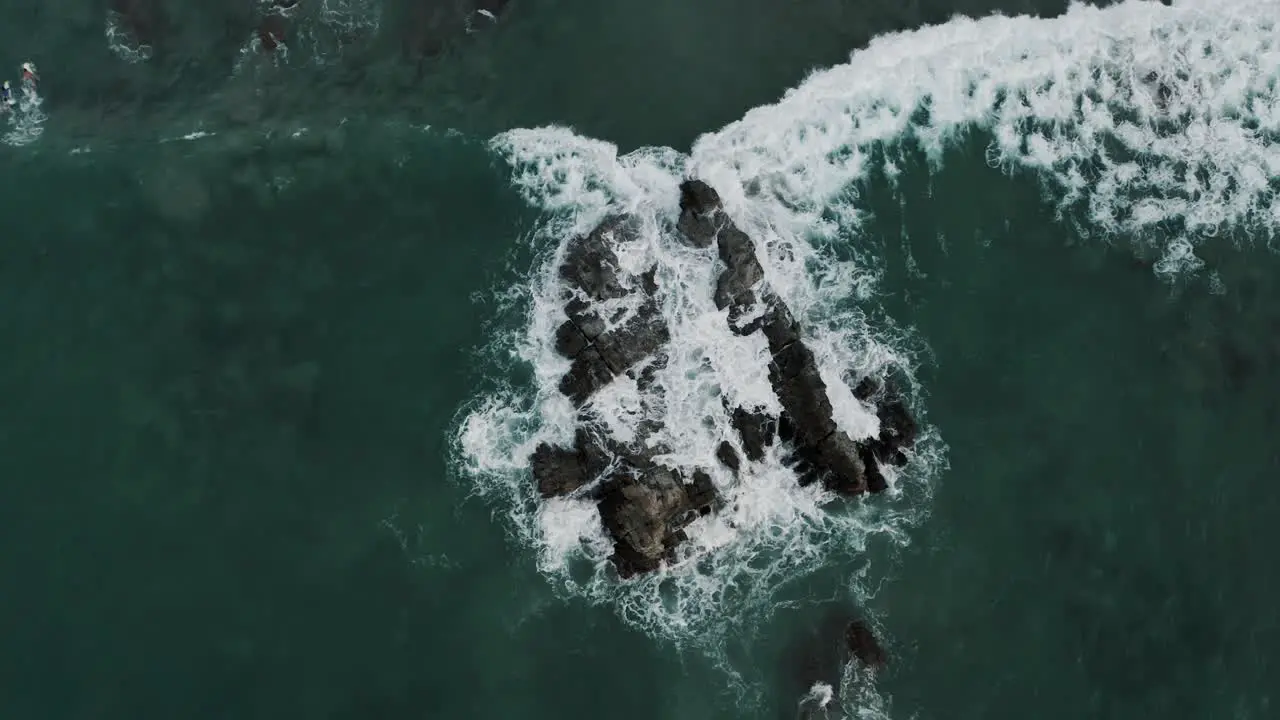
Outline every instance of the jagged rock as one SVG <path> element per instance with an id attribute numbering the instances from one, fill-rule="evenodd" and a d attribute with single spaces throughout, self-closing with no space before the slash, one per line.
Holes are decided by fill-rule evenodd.
<path id="1" fill-rule="evenodd" d="M 605 331 L 606 323 L 590 304 L 578 298 L 573 298 L 567 302 L 564 309 L 569 322 L 573 324 L 586 338 L 590 342 L 594 342 L 597 337 Z"/>
<path id="2" fill-rule="evenodd" d="M 717 450 L 716 457 L 720 462 L 736 474 L 740 468 L 741 462 L 736 450 L 729 441 L 722 441 Z"/>
<path id="3" fill-rule="evenodd" d="M 737 306 L 740 314 L 758 301 L 753 289 L 764 277 L 763 269 L 755 255 L 754 245 L 748 236 L 735 227 L 728 225 L 719 232 L 718 239 L 719 258 L 725 263 L 726 268 L 719 276 L 713 298 L 718 310 Z"/>
<path id="4" fill-rule="evenodd" d="M 626 373 L 635 380 L 637 388 L 642 392 L 648 391 L 657 381 L 658 373 L 667 366 L 668 359 L 667 355 L 663 353 L 658 353 L 651 356 L 648 362 L 635 365 Z"/>
<path id="5" fill-rule="evenodd" d="M 775 431 L 775 421 L 763 413 L 748 411 L 742 408 L 735 408 L 732 414 L 731 423 L 737 431 L 742 441 L 742 447 L 747 459 L 751 461 L 759 461 L 763 459 L 766 447 L 772 444 Z"/>
<path id="6" fill-rule="evenodd" d="M 832 417 L 833 410 L 826 392 L 826 386 L 820 375 L 812 352 L 801 342 L 794 342 L 776 354 L 769 368 L 769 378 L 781 404 L 789 416 L 795 430 L 795 441 L 800 445 L 814 447 L 835 430 L 835 423 Z"/>
<path id="7" fill-rule="evenodd" d="M 704 516 L 710 514 L 720 501 L 719 495 L 709 474 L 701 470 L 696 470 L 692 475 L 692 482 L 685 487 L 689 505 L 699 515 Z"/>
<path id="8" fill-rule="evenodd" d="M 610 216 L 592 232 L 570 241 L 559 271 L 566 284 L 569 297 L 564 308 L 567 320 L 558 327 L 554 338 L 557 351 L 574 361 L 560 384 L 560 390 L 578 407 L 615 378 L 662 348 L 670 339 L 669 330 L 653 295 L 657 292 L 656 265 L 637 278 L 627 278 L 620 269 L 614 247 L 617 243 L 633 240 L 639 231 L 639 221 L 631 216 Z M 634 292 L 633 283 L 637 280 L 646 300 L 620 325 L 616 325 L 625 315 L 627 310 L 618 307 L 606 321 L 595 302 L 624 298 Z"/>
<path id="9" fill-rule="evenodd" d="M 638 476 L 624 479 L 613 487 L 597 504 L 603 524 L 615 541 L 614 563 L 619 573 L 623 578 L 654 570 L 686 536 L 680 528 L 686 510 L 690 509 L 689 498 L 676 475 L 668 469 L 659 465 Z"/>
<path id="10" fill-rule="evenodd" d="M 831 491 L 850 496 L 862 494 L 868 488 L 866 467 L 861 457 L 859 445 L 844 432 L 836 430 L 822 440 L 816 448 L 816 464 L 824 470 L 824 485 Z"/>
<path id="11" fill-rule="evenodd" d="M 790 415 L 784 411 L 779 417 L 778 424 L 778 438 L 784 442 L 793 443 L 796 438 L 796 429 L 795 424 Z"/>
<path id="12" fill-rule="evenodd" d="M 572 321 L 566 320 L 556 331 L 554 341 L 557 352 L 566 357 L 572 359 L 588 347 L 591 342 Z"/>
<path id="13" fill-rule="evenodd" d="M 728 220 L 722 212 L 722 202 L 717 192 L 703 181 L 691 180 L 680 184 L 680 205 L 681 211 L 677 224 L 677 228 L 685 239 L 687 244 L 699 248 L 706 248 L 711 246 L 720 230 Z"/>
<path id="14" fill-rule="evenodd" d="M 879 670 L 887 665 L 889 659 L 887 654 L 870 628 L 864 621 L 859 619 L 850 622 L 845 632 L 846 646 L 851 655 L 868 668 Z"/>
<path id="15" fill-rule="evenodd" d="M 596 347 L 592 346 L 585 349 L 575 357 L 569 370 L 561 380 L 559 387 L 560 392 L 569 397 L 576 407 L 581 406 L 596 392 L 611 382 L 614 376 L 610 367 Z"/>
<path id="16" fill-rule="evenodd" d="M 607 365 L 612 369 L 615 375 L 623 373 L 633 365 L 657 351 L 670 340 L 669 329 L 655 302 L 649 299 L 621 326 L 599 336 L 595 340 L 595 344 Z"/>
<path id="17" fill-rule="evenodd" d="M 766 299 L 767 306 L 762 319 L 761 327 L 767 339 L 771 353 L 776 354 L 788 346 L 800 339 L 800 327 L 787 306 L 775 295 L 770 294 Z"/>
<path id="18" fill-rule="evenodd" d="M 861 450 L 861 458 L 867 470 L 867 487 L 872 492 L 881 492 L 889 486 L 880 468 L 881 464 L 900 466 L 905 465 L 908 459 L 904 451 L 915 444 L 919 428 L 901 400 L 895 397 L 881 403 L 877 408 L 877 415 L 880 421 L 880 432 L 878 436 L 865 444 Z"/>
<path id="19" fill-rule="evenodd" d="M 532 457 L 533 474 L 541 496 L 545 498 L 569 494 L 586 483 L 585 475 L 580 464 L 576 450 L 552 446 L 546 443 L 542 443 L 537 446 Z"/>
<path id="20" fill-rule="evenodd" d="M 853 396 L 860 401 L 866 402 L 871 400 L 878 395 L 882 387 L 882 384 L 879 378 L 873 375 L 868 375 L 860 380 L 853 388 Z"/>
<path id="21" fill-rule="evenodd" d="M 617 256 L 613 249 L 614 245 L 634 238 L 639 232 L 638 221 L 632 216 L 615 216 L 607 219 L 589 234 L 576 238 L 570 242 L 560 269 L 560 275 L 566 282 L 580 290 L 591 300 L 597 301 L 625 297 L 629 291 L 621 281 Z"/>
<path id="22" fill-rule="evenodd" d="M 657 266 L 656 264 L 640 276 L 642 290 L 649 296 L 654 296 L 658 289 L 657 276 Z"/>
<path id="23" fill-rule="evenodd" d="M 877 442 L 878 456 L 894 465 L 904 465 L 907 459 L 902 450 L 913 446 L 917 438 L 918 426 L 901 399 L 894 398 L 881 403 L 877 409 L 877 415 L 880 421 L 881 427 Z"/>
<path id="24" fill-rule="evenodd" d="M 566 448 L 540 443 L 531 457 L 533 474 L 541 496 L 545 498 L 570 494 L 590 482 L 609 465 L 609 458 L 605 450 L 595 443 L 587 429 L 579 427 L 575 433 L 574 448 Z"/>

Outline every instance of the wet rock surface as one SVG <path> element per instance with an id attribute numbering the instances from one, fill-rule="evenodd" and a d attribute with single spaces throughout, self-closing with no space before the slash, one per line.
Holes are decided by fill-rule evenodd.
<path id="1" fill-rule="evenodd" d="M 860 668 L 878 672 L 888 667 L 890 657 L 868 620 L 852 607 L 842 603 L 823 609 L 805 630 L 797 635 L 785 650 L 782 658 L 789 696 L 803 698 L 799 704 L 799 717 L 833 719 L 842 717 L 838 694 L 843 667 L 856 662 Z M 831 694 L 825 697 L 811 692 L 816 683 L 823 683 L 831 689 Z M 794 705 L 784 716 L 790 718 L 797 717 Z"/>
<path id="2" fill-rule="evenodd" d="M 790 309 L 768 286 L 752 239 L 736 227 L 725 211 L 719 194 L 703 181 L 691 180 L 680 186 L 679 238 L 690 248 L 717 251 L 706 260 L 723 264 L 714 288 L 707 288 L 717 309 L 726 310 L 731 330 L 738 335 L 763 334 L 769 349 L 768 379 L 783 411 L 778 418 L 754 408 L 724 406 L 738 442 L 723 440 L 707 463 L 718 464 L 735 477 L 748 472 L 777 443 L 802 484 L 819 481 L 830 491 L 850 497 L 886 489 L 885 465 L 903 465 L 919 431 L 905 404 L 877 377 L 860 378 L 853 392 L 860 401 L 874 406 L 882 428 L 875 438 L 855 439 L 837 427 L 829 394 L 815 357 Z M 668 449 L 650 443 L 662 429 L 661 412 L 642 394 L 643 419 L 626 445 L 612 440 L 603 429 L 584 419 L 570 448 L 541 443 L 530 458 L 538 494 L 545 498 L 569 495 L 594 499 L 603 525 L 614 542 L 614 565 L 622 578 L 652 571 L 673 558 L 690 522 L 716 511 L 722 502 L 710 474 L 704 468 L 670 468 L 655 460 Z M 671 335 L 659 303 L 656 265 L 639 274 L 624 269 L 618 255 L 640 237 L 640 223 L 635 217 L 620 215 L 607 218 L 594 230 L 569 242 L 557 273 L 564 284 L 564 321 L 554 330 L 554 348 L 572 363 L 558 387 L 577 409 L 589 404 L 595 394 L 624 376 L 643 392 L 652 388 L 666 364 Z M 874 650 L 864 649 L 859 657 L 877 658 Z M 855 633 L 861 648 L 874 646 Z"/>

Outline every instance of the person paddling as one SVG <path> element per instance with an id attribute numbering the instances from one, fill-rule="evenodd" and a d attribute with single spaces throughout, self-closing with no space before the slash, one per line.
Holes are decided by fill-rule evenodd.
<path id="1" fill-rule="evenodd" d="M 2 87 L 0 87 L 0 100 L 3 104 L 2 109 L 7 112 L 15 103 L 12 94 L 11 86 L 9 81 L 5 80 Z"/>
<path id="2" fill-rule="evenodd" d="M 38 80 L 38 76 L 33 65 L 29 62 L 25 62 L 22 64 L 23 76 L 23 81 L 29 81 L 33 86 Z"/>

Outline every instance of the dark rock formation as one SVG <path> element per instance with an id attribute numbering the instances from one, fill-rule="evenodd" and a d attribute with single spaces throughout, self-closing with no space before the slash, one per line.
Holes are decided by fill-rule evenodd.
<path id="1" fill-rule="evenodd" d="M 571 242 L 559 272 L 568 289 L 575 292 L 565 304 L 566 321 L 556 330 L 555 342 L 556 351 L 574 360 L 570 370 L 562 379 L 559 389 L 579 407 L 593 394 L 638 363 L 660 350 L 670 339 L 668 328 L 652 295 L 656 290 L 656 267 L 640 277 L 626 277 L 619 268 L 614 246 L 634 238 L 639 226 L 633 217 L 616 216 L 608 219 L 590 233 Z M 597 306 L 599 302 L 627 298 L 637 294 L 644 296 L 638 307 L 628 315 L 625 310 L 614 313 L 606 320 Z"/>
<path id="2" fill-rule="evenodd" d="M 817 682 L 825 683 L 838 693 L 843 667 L 855 661 L 870 669 L 879 670 L 887 666 L 889 658 L 867 621 L 853 608 L 843 604 L 837 604 L 823 609 L 805 630 L 797 634 L 785 649 L 783 657 L 785 680 L 788 694 L 793 697 L 806 695 Z M 808 714 L 803 714 L 807 706 L 801 705 L 801 717 L 828 718 L 838 717 L 839 698 L 833 696 L 825 707 L 814 703 L 808 704 Z M 796 717 L 790 713 L 786 717 Z"/>
<path id="3" fill-rule="evenodd" d="M 682 184 L 680 188 L 680 206 L 681 212 L 676 226 L 689 245 L 699 248 L 708 248 L 714 242 L 719 231 L 728 220 L 722 209 L 722 202 L 717 192 L 703 181 L 693 180 Z"/>
<path id="4" fill-rule="evenodd" d="M 747 459 L 754 462 L 762 460 L 765 453 L 765 448 L 772 445 L 777 423 L 774 419 L 761 412 L 751 412 L 741 408 L 735 408 L 730 421 L 742 440 L 742 447 Z"/>
<path id="5" fill-rule="evenodd" d="M 686 486 L 686 492 L 688 496 L 690 507 L 702 516 L 709 514 L 722 502 L 710 476 L 705 471 L 697 470 L 692 473 L 692 482 Z"/>
<path id="6" fill-rule="evenodd" d="M 588 429 L 580 427 L 576 430 L 574 448 L 563 448 L 544 443 L 539 444 L 531 459 L 533 473 L 540 495 L 545 498 L 569 494 L 591 482 L 610 465 L 610 454 L 593 439 Z"/>
<path id="7" fill-rule="evenodd" d="M 861 619 L 855 619 L 849 623 L 845 633 L 846 645 L 850 654 L 868 668 L 875 670 L 883 669 L 888 663 L 888 655 L 883 648 L 867 623 Z"/>
<path id="8" fill-rule="evenodd" d="M 718 254 L 727 267 L 719 276 L 713 296 L 717 309 L 729 308 L 729 323 L 732 330 L 738 335 L 749 335 L 761 327 L 759 319 L 752 321 L 751 312 L 757 305 L 756 286 L 763 278 L 763 269 L 755 254 L 754 243 L 741 231 L 729 224 L 721 230 L 718 236 Z"/>
<path id="9" fill-rule="evenodd" d="M 877 416 L 880 422 L 880 431 L 877 437 L 864 445 L 861 449 L 861 459 L 867 471 L 867 488 L 873 492 L 880 492 L 887 488 L 887 482 L 879 466 L 884 464 L 899 466 L 905 465 L 908 459 L 904 451 L 914 445 L 918 432 L 918 426 L 899 397 L 890 397 L 877 405 Z"/>
<path id="10" fill-rule="evenodd" d="M 655 466 L 644 472 L 620 475 L 603 495 L 597 505 L 603 524 L 615 541 L 614 563 L 619 575 L 625 578 L 657 569 L 664 560 L 670 559 L 677 545 L 688 538 L 682 529 L 699 516 L 709 514 L 717 502 L 716 492 L 709 476 L 701 471 L 695 472 L 690 486 L 683 484 L 678 473 L 661 466 Z"/>
<path id="11" fill-rule="evenodd" d="M 639 228 L 636 219 L 626 216 L 616 216 L 607 219 L 588 235 L 577 238 L 568 245 L 564 261 L 560 268 L 560 275 L 569 285 L 582 291 L 589 300 L 597 301 L 626 296 L 630 291 L 621 278 L 617 257 L 613 248 L 616 244 L 633 239 Z"/>
<path id="12" fill-rule="evenodd" d="M 729 441 L 722 441 L 717 450 L 716 456 L 721 463 L 736 474 L 739 471 L 741 462 L 737 452 Z"/>
<path id="13" fill-rule="evenodd" d="M 764 272 L 755 254 L 754 243 L 724 214 L 718 194 L 703 182 L 691 179 L 681 186 L 681 218 L 678 226 L 691 246 L 705 247 L 713 236 L 725 269 L 719 277 L 713 298 L 718 309 L 728 308 L 730 329 L 743 336 L 761 330 L 766 337 L 772 357 L 768 378 L 784 410 L 785 427 L 778 428 L 784 439 L 797 445 L 802 462 L 816 470 L 827 488 L 848 496 L 884 489 L 887 485 L 877 465 L 888 461 L 899 465 L 907 459 L 902 450 L 915 441 L 915 424 L 901 402 L 883 405 L 878 409 L 884 428 L 880 437 L 862 445 L 837 429 L 825 381 L 821 377 L 814 355 L 802 340 L 799 326 L 786 304 L 762 284 Z M 869 396 L 875 389 L 871 384 L 854 392 Z"/>
<path id="14" fill-rule="evenodd" d="M 729 219 L 715 190 L 698 180 L 682 184 L 678 228 L 690 247 L 707 249 L 714 243 L 724 267 L 712 292 L 716 307 L 727 310 L 731 329 L 741 335 L 762 332 L 771 354 L 767 375 L 784 412 L 777 418 L 755 409 L 725 406 L 742 448 L 727 440 L 718 445 L 715 458 L 737 476 L 746 464 L 763 460 L 776 435 L 784 443 L 803 484 L 820 478 L 828 489 L 849 496 L 884 489 L 883 465 L 903 463 L 918 431 L 901 399 L 889 396 L 878 378 L 862 378 L 854 391 L 859 400 L 874 404 L 883 428 L 877 437 L 858 442 L 836 427 L 828 392 L 811 349 L 803 341 L 800 326 L 784 302 L 767 287 L 753 241 Z M 657 569 L 686 538 L 685 527 L 699 517 L 714 512 L 722 502 L 707 471 L 664 467 L 655 459 L 670 450 L 652 442 L 662 428 L 659 401 L 645 394 L 634 438 L 624 445 L 583 425 L 570 449 L 541 443 L 530 458 L 539 494 L 544 498 L 575 494 L 595 500 L 603 525 L 614 541 L 614 565 L 624 578 Z M 564 319 L 553 335 L 555 349 L 572 362 L 558 389 L 579 407 L 619 376 L 627 375 L 641 390 L 652 390 L 666 364 L 670 333 L 659 305 L 657 267 L 635 276 L 620 268 L 616 248 L 637 238 L 640 228 L 634 217 L 614 216 L 568 244 L 558 273 L 564 284 Z M 856 635 L 861 647 L 874 647 Z"/>
<path id="15" fill-rule="evenodd" d="M 111 0 L 109 7 L 119 16 L 123 30 L 129 34 L 134 42 L 154 48 L 162 40 L 167 31 L 169 22 L 162 3 L 152 0 Z"/>
<path id="16" fill-rule="evenodd" d="M 560 391 L 571 399 L 575 406 L 581 406 L 597 391 L 613 381 L 614 374 L 596 347 L 588 347 L 576 357 L 569 371 L 561 380 L 559 387 Z"/>

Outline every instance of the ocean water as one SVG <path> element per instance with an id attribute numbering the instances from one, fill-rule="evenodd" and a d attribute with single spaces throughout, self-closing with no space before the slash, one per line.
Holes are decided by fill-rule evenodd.
<path id="1" fill-rule="evenodd" d="M 304 0 L 288 11 L 249 1 L 224 10 L 172 2 L 14 4 L 0 33 L 21 103 L 1 124 L 5 173 L 0 264 L 0 639 L 0 716 L 7 718 L 1000 718 L 1270 718 L 1280 677 L 1277 542 L 1280 405 L 1280 265 L 1271 246 L 1280 222 L 1280 3 L 1258 0 L 1128 2 L 1102 7 L 1003 3 L 554 2 L 446 3 Z M 619 582 L 593 507 L 575 500 L 537 501 L 527 457 L 537 442 L 572 437 L 572 410 L 555 388 L 566 365 L 549 344 L 559 313 L 554 266 L 568 239 L 623 209 L 646 228 L 621 261 L 638 269 L 656 262 L 674 347 L 659 397 L 672 464 L 708 466 L 729 507 L 692 525 L 683 556 L 654 575 Z M 901 377 L 924 434 L 886 494 L 850 502 L 805 487 L 772 455 L 738 480 L 715 468 L 721 398 L 771 407 L 762 346 L 730 334 L 709 296 L 717 268 L 672 240 L 680 180 L 707 179 L 758 246 L 767 279 L 800 317 L 834 395 L 837 423 L 855 436 L 875 427 L 841 378 L 875 369 Z M 833 661 L 839 626 L 851 616 L 867 617 L 892 658 L 879 673 Z M 591 413 L 624 436 L 655 400 L 622 383 L 592 401 Z M 39 83 L 22 88 L 17 63 L 35 62 Z"/>

